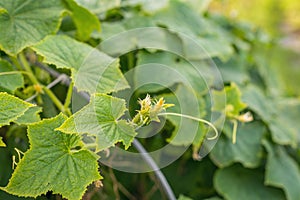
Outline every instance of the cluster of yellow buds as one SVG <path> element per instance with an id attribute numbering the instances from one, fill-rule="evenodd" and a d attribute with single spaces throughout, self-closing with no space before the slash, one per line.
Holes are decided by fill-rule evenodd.
<path id="1" fill-rule="evenodd" d="M 165 101 L 162 96 L 159 100 L 152 100 L 149 94 L 148 93 L 144 99 L 139 99 L 138 102 L 140 105 L 140 110 L 137 110 L 137 114 L 135 116 L 132 120 L 133 123 L 138 126 L 141 126 L 150 124 L 151 121 L 155 121 L 159 122 L 158 114 L 164 111 L 166 108 L 174 106 L 174 104 L 165 104 Z"/>

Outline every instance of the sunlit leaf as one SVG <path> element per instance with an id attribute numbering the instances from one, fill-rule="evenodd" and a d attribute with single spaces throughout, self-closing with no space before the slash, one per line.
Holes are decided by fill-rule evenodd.
<path id="1" fill-rule="evenodd" d="M 49 36 L 43 41 L 33 47 L 36 52 L 44 57 L 44 62 L 55 65 L 59 68 L 65 68 L 70 69 L 72 73 L 71 77 L 78 89 L 87 91 L 91 93 L 99 92 L 103 93 L 107 93 L 124 89 L 129 87 L 126 80 L 119 69 L 119 63 L 118 59 L 114 59 L 111 57 L 86 44 L 78 42 L 75 40 L 65 36 Z"/>
<path id="2" fill-rule="evenodd" d="M 108 148 L 112 146 L 119 141 L 124 143 L 126 150 L 130 145 L 133 140 L 136 133 L 132 125 L 125 120 L 120 119 L 124 113 L 126 109 L 124 100 L 103 94 L 98 93 L 91 96 L 91 100 L 89 104 L 84 107 L 79 111 L 65 121 L 58 129 L 59 130 L 66 133 L 77 133 L 82 134 L 89 133 L 87 134 L 96 137 L 97 152 Z"/>
<path id="3" fill-rule="evenodd" d="M 6 145 L 3 141 L 1 136 L 0 139 L 0 147 L 5 147 Z"/>
<path id="4" fill-rule="evenodd" d="M 64 11 L 63 3 L 59 0 L 53 0 L 41 1 L 29 0 L 25 1 L 23 0 L 0 0 L 0 7 L 4 8 L 7 12 L 0 13 L 0 49 L 4 50 L 7 54 L 14 55 L 18 53 L 23 49 L 38 42 L 43 39 L 47 35 L 55 33 L 58 29 L 60 24 L 62 14 Z"/>
<path id="5" fill-rule="evenodd" d="M 79 200 L 85 191 L 87 186 L 95 180 L 97 180 L 101 178 L 98 171 L 97 156 L 95 154 L 84 148 L 79 136 L 74 134 L 66 134 L 53 130 L 62 124 L 66 118 L 66 117 L 61 114 L 54 118 L 47 119 L 29 126 L 28 131 L 28 135 L 30 143 L 30 148 L 18 164 L 7 186 L 2 189 L 11 194 L 22 196 L 36 197 L 49 191 L 60 194 L 65 198 L 72 200 Z"/>
<path id="6" fill-rule="evenodd" d="M 35 106 L 22 100 L 18 98 L 13 96 L 6 93 L 0 92 L 0 114 L 1 112 L 0 119 L 0 127 L 4 125 L 9 125 L 9 123 L 16 120 L 26 112 L 29 108 Z"/>
<path id="7" fill-rule="evenodd" d="M 241 97 L 241 92 L 237 85 L 235 83 L 231 83 L 231 85 L 226 87 L 221 91 L 214 90 L 212 94 L 213 96 L 214 94 L 214 100 L 212 110 L 217 111 L 225 111 L 227 117 L 237 117 L 239 116 L 241 111 L 247 107 L 247 104 L 243 103 Z M 224 100 L 226 100 L 226 105 L 224 108 Z"/>
<path id="8" fill-rule="evenodd" d="M 81 6 L 76 3 L 76 1 L 72 0 L 65 0 L 67 3 L 72 13 L 71 12 L 71 16 L 77 28 L 77 36 L 80 40 L 85 41 L 89 39 L 93 31 L 100 31 L 100 23 L 97 17 L 88 10 Z"/>
<path id="9" fill-rule="evenodd" d="M 42 112 L 42 107 L 34 106 L 36 107 L 31 107 L 21 116 L 17 118 L 14 122 L 18 124 L 28 124 L 40 121 L 41 119 L 39 113 Z"/>

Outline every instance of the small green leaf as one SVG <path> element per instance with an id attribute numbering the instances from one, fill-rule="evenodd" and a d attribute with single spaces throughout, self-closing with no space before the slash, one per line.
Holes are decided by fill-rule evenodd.
<path id="1" fill-rule="evenodd" d="M 121 72 L 119 68 L 119 60 L 111 57 L 103 53 L 92 47 L 65 36 L 49 36 L 42 42 L 32 47 L 36 52 L 44 57 L 44 62 L 55 65 L 59 68 L 66 68 L 71 70 L 72 74 L 71 78 L 74 82 L 76 87 L 80 90 L 84 90 L 93 93 L 97 92 L 104 93 L 108 93 L 124 89 L 129 87 L 126 80 Z"/>
<path id="2" fill-rule="evenodd" d="M 18 98 L 3 92 L 0 92 L 0 114 L 1 112 L 0 119 L 0 127 L 4 125 L 9 125 L 9 123 L 16 120 L 26 112 L 29 108 L 35 106 L 22 100 Z"/>
<path id="3" fill-rule="evenodd" d="M 20 74 L 22 73 L 10 74 L 1 74 L 1 72 L 8 72 L 13 71 L 13 69 L 12 65 L 8 62 L 4 60 L 0 60 L 0 92 L 5 92 L 14 93 L 17 88 L 23 87 L 24 83 L 23 76 Z"/>
<path id="4" fill-rule="evenodd" d="M 6 147 L 6 144 L 3 142 L 2 137 L 0 137 L 0 147 Z"/>
<path id="5" fill-rule="evenodd" d="M 261 158 L 263 153 L 263 149 L 261 145 L 261 140 L 264 133 L 267 129 L 261 123 L 257 122 L 243 124 L 238 127 L 237 134 L 237 140 L 236 144 L 232 144 L 232 140 L 224 135 L 221 136 L 210 154 L 210 157 L 217 166 L 222 168 L 230 165 L 235 162 L 239 162 L 245 167 L 252 168 L 257 167 L 260 163 Z M 222 131 L 226 131 L 231 132 L 226 134 L 227 135 L 231 135 L 232 129 L 231 127 Z"/>
<path id="6" fill-rule="evenodd" d="M 40 121 L 41 119 L 39 114 L 42 110 L 42 108 L 37 106 L 33 107 L 31 107 L 21 116 L 14 121 L 15 123 L 20 124 L 25 124 L 25 125 L 36 122 Z"/>
<path id="7" fill-rule="evenodd" d="M 286 152 L 283 147 L 271 145 L 267 140 L 263 140 L 263 143 L 268 153 L 268 157 L 267 161 L 265 179 L 265 183 L 272 186 L 282 188 L 285 192 L 288 200 L 294 200 L 299 199 L 300 193 L 299 187 L 300 185 L 300 173 L 299 164 L 294 161 Z"/>
<path id="8" fill-rule="evenodd" d="M 234 165 L 229 167 L 220 169 L 216 172 L 214 179 L 214 184 L 217 191 L 220 194 L 226 199 L 235 200 L 263 200 L 267 199 L 278 200 L 283 200 L 285 199 L 284 195 L 282 191 L 278 189 L 270 187 L 264 185 L 263 181 L 263 172 L 256 170 L 252 170 L 244 168 L 239 165 Z"/>
<path id="9" fill-rule="evenodd" d="M 54 33 L 58 30 L 64 9 L 62 2 L 59 0 L 50 0 L 44 1 L 26 0 L 28 1 L 20 0 L 0 0 L 0 7 L 4 8 L 8 12 L 0 13 L 0 49 L 4 50 L 8 54 L 14 56 L 20 52 L 23 49 L 38 42 L 48 35 Z"/>
<path id="10" fill-rule="evenodd" d="M 241 99 L 241 93 L 238 87 L 235 83 L 231 83 L 231 85 L 224 88 L 224 90 L 220 91 L 214 90 L 212 94 L 213 96 L 214 94 L 214 100 L 212 110 L 217 111 L 221 111 L 219 112 L 225 111 L 227 117 L 237 117 L 239 116 L 241 111 L 247 107 L 247 104 L 243 103 Z M 225 101 L 224 97 L 226 97 L 226 105 L 224 108 L 224 101 Z"/>
<path id="11" fill-rule="evenodd" d="M 65 121 L 57 130 L 67 133 L 76 133 L 83 134 L 88 133 L 88 134 L 96 137 L 96 143 L 97 147 L 96 151 L 100 151 L 108 148 L 112 146 L 118 142 L 123 142 L 126 150 L 130 145 L 133 140 L 136 133 L 132 125 L 125 121 L 119 119 L 124 113 L 126 109 L 125 102 L 124 100 L 103 94 L 97 93 L 91 97 L 90 103 Z"/>
<path id="12" fill-rule="evenodd" d="M 36 197 L 49 191 L 53 191 L 53 193 L 62 194 L 63 197 L 72 200 L 77 200 L 81 199 L 83 194 L 90 183 L 101 178 L 98 171 L 97 156 L 84 148 L 79 136 L 74 134 L 65 134 L 54 130 L 63 123 L 66 118 L 64 115 L 60 114 L 54 118 L 46 119 L 42 121 L 28 126 L 28 135 L 30 143 L 30 148 L 18 164 L 7 186 L 1 189 L 11 194 L 27 197 Z M 81 149 L 77 150 L 78 146 Z"/>
<path id="13" fill-rule="evenodd" d="M 77 34 L 78 38 L 82 41 L 85 41 L 89 39 L 92 32 L 95 31 L 100 31 L 100 22 L 97 17 L 88 10 L 83 7 L 79 5 L 73 0 L 65 0 L 67 3 L 72 13 L 71 16 L 77 28 Z"/>

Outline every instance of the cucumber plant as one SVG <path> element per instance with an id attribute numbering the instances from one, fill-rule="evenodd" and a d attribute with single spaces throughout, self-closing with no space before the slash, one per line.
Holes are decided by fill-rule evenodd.
<path id="1" fill-rule="evenodd" d="M 101 165 L 100 156 L 116 159 L 109 151 L 119 147 L 129 152 L 136 151 L 131 145 L 138 139 L 149 151 L 155 151 L 165 145 L 184 147 L 186 151 L 163 170 L 175 194 L 166 189 L 167 198 L 192 199 L 283 199 L 296 200 L 299 196 L 300 175 L 299 168 L 299 118 L 300 104 L 299 99 L 286 96 L 278 73 L 269 65 L 268 58 L 274 44 L 259 30 L 209 12 L 203 4 L 201 10 L 195 10 L 192 1 L 169 0 L 164 3 L 136 1 L 122 1 L 117 4 L 107 1 L 55 0 L 44 1 L 22 0 L 1 0 L 0 5 L 0 78 L 0 198 L 26 198 L 51 199 L 57 198 L 76 199 L 136 199 L 140 198 L 151 199 L 164 198 L 165 194 L 151 173 L 133 174 L 131 180 L 126 173 L 116 172 L 113 167 Z M 160 126 L 160 133 L 150 138 L 139 137 L 145 132 L 150 133 L 156 130 Z M 129 100 L 124 97 L 130 88 L 134 89 Z M 154 63 L 169 67 L 167 71 L 161 70 Z M 114 47 L 104 41 L 115 39 Z M 129 34 L 118 41 L 117 34 Z M 196 48 L 191 41 L 199 45 L 202 49 Z M 221 73 L 222 80 L 215 77 Z M 140 163 L 130 163 L 133 167 Z M 168 52 L 163 49 L 173 50 Z"/>

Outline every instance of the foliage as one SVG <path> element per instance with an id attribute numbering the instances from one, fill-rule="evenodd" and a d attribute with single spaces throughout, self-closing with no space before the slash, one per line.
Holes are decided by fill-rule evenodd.
<path id="1" fill-rule="evenodd" d="M 271 33 L 276 35 L 281 34 L 287 31 L 299 30 L 300 24 L 300 16 L 298 11 L 300 7 L 300 2 L 296 0 L 269 0 L 261 1 L 255 0 L 250 2 L 245 0 L 240 1 L 227 0 L 223 1 L 213 1 L 210 7 L 212 10 L 220 12 L 228 16 L 242 20 L 248 21 L 263 28 Z M 255 10 L 255 12 L 251 11 Z"/>
<path id="2" fill-rule="evenodd" d="M 53 0 L 49 1 L 19 0 L 2 0 L 0 4 L 0 143 L 0 198 L 20 199 L 24 197 L 42 199 L 64 198 L 69 199 L 105 199 L 160 199 L 166 197 L 152 173 L 130 174 L 114 170 L 97 162 L 101 153 L 117 147 L 130 151 L 137 151 L 130 145 L 135 137 L 144 132 L 152 132 L 161 124 L 160 133 L 148 139 L 138 138 L 148 151 L 156 150 L 169 143 L 175 146 L 192 146 L 179 159 L 163 170 L 178 199 L 281 199 L 296 200 L 299 196 L 300 175 L 299 164 L 300 126 L 298 122 L 300 115 L 300 100 L 285 91 L 278 74 L 272 67 L 275 61 L 270 61 L 266 53 L 278 48 L 263 32 L 221 16 L 215 15 L 206 10 L 205 2 L 193 8 L 193 1 L 172 0 L 149 4 L 143 1 L 113 1 Z M 165 110 L 186 114 L 209 121 L 214 116 L 219 116 L 214 122 L 220 133 L 219 139 L 207 157 L 200 157 L 209 145 L 211 130 L 205 124 L 169 115 L 165 119 L 161 116 Z M 163 27 L 163 29 L 153 28 L 150 33 L 138 28 L 139 34 L 126 35 L 120 40 L 116 39 L 117 48 L 102 42 L 119 33 L 141 27 Z M 40 70 L 41 66 L 56 72 L 64 73 L 72 77 L 54 86 L 49 71 Z M 212 60 L 224 80 L 220 83 L 212 73 Z M 153 72 L 160 68 L 150 63 L 159 63 L 169 67 L 169 71 Z M 124 98 L 129 90 L 133 87 L 131 99 Z M 86 102 L 81 97 L 88 93 L 91 101 Z M 178 71 L 183 78 L 178 78 L 171 70 Z M 191 45 L 191 39 L 204 49 Z M 149 92 L 157 101 L 150 99 Z M 223 127 L 221 118 L 226 118 Z M 161 81 L 162 85 L 152 84 Z M 64 86 L 70 80 L 69 87 Z"/>

